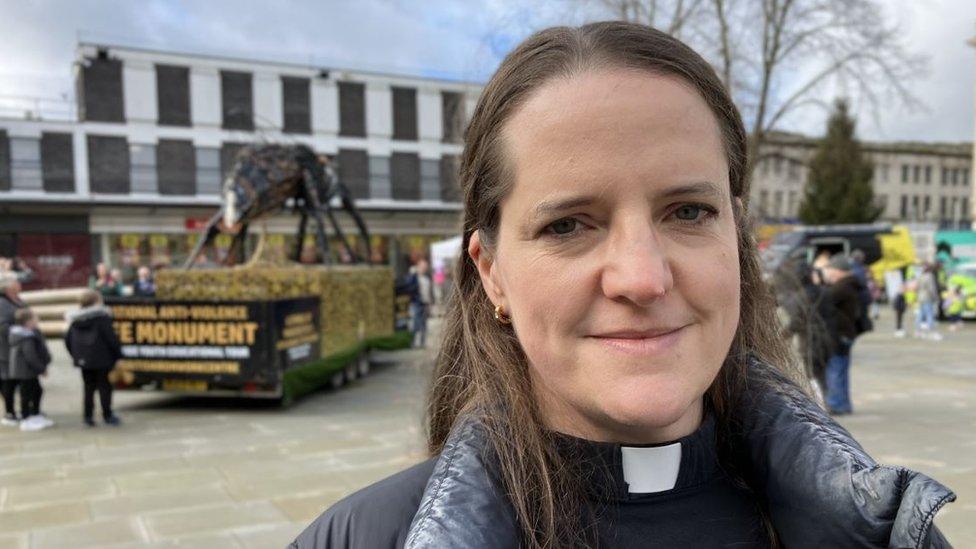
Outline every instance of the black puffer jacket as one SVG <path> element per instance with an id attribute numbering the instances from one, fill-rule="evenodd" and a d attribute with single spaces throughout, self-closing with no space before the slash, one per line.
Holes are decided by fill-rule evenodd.
<path id="1" fill-rule="evenodd" d="M 864 287 L 854 275 L 847 275 L 830 286 L 830 296 L 835 308 L 837 332 L 839 339 L 851 342 L 860 334 L 857 328 L 862 312 L 862 302 L 860 297 Z"/>
<path id="2" fill-rule="evenodd" d="M 11 327 L 15 325 L 15 314 L 18 309 L 26 307 L 24 303 L 18 300 L 11 299 L 5 295 L 0 295 L 0 380 L 7 379 L 9 375 L 9 360 L 10 356 L 9 337 L 9 331 Z"/>
<path id="3" fill-rule="evenodd" d="M 102 306 L 93 306 L 70 312 L 66 317 L 70 324 L 64 340 L 67 350 L 72 357 L 75 366 L 83 369 L 102 370 L 110 370 L 114 368 L 116 361 L 122 357 L 121 345 L 118 337 L 113 328 L 109 310 Z"/>
<path id="4" fill-rule="evenodd" d="M 746 394 L 752 395 L 737 405 L 741 431 L 733 442 L 747 454 L 743 456 L 751 465 L 746 472 L 767 501 L 771 520 L 783 546 L 790 548 L 852 547 L 941 548 L 950 546 L 932 522 L 938 510 L 956 497 L 949 489 L 929 477 L 907 469 L 878 465 L 843 428 L 800 392 L 763 365 L 754 362 Z M 440 456 L 375 484 L 340 501 L 312 523 L 289 547 L 296 549 L 331 548 L 383 548 L 387 547 L 496 549 L 518 547 L 519 540 L 513 511 L 484 461 L 486 441 L 481 424 L 470 417 L 458 422 Z M 776 378 L 781 382 L 771 385 L 769 379 Z"/>

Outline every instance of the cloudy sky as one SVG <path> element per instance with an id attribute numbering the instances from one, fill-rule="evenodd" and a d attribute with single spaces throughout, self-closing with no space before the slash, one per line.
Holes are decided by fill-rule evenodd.
<path id="1" fill-rule="evenodd" d="M 82 41 L 293 62 L 480 81 L 485 81 L 505 53 L 532 30 L 557 23 L 578 23 L 589 17 L 599 0 L 324 0 L 263 2 L 256 0 L 87 0 L 0 0 L 0 106 L 22 110 L 38 104 L 49 113 L 66 112 L 73 96 L 72 71 L 76 43 Z M 925 106 L 911 110 L 896 102 L 882 104 L 877 118 L 864 108 L 858 108 L 860 135 L 871 140 L 972 141 L 976 90 L 976 50 L 965 43 L 976 34 L 976 0 L 877 0 L 903 31 L 907 48 L 928 58 L 928 72 L 907 83 L 910 90 Z M 825 112 L 814 108 L 786 119 L 783 128 L 813 135 L 822 132 Z"/>

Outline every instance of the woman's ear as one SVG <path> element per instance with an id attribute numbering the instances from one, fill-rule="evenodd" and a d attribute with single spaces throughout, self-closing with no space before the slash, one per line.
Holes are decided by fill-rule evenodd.
<path id="1" fill-rule="evenodd" d="M 483 246 L 480 236 L 480 231 L 476 230 L 472 234 L 469 241 L 467 252 L 477 267 L 482 284 L 489 299 L 496 305 L 500 304 L 505 306 L 504 299 L 504 293 L 501 286 L 498 281 L 498 274 L 494 256 Z"/>

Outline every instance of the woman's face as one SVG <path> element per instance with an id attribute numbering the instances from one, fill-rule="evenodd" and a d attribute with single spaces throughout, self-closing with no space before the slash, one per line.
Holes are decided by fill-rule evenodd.
<path id="1" fill-rule="evenodd" d="M 739 319 L 740 275 L 727 161 L 718 123 L 699 94 L 679 79 L 625 70 L 601 70 L 552 81 L 534 92 L 507 122 L 504 130 L 505 154 L 514 177 L 513 189 L 503 202 L 495 253 L 483 252 L 479 235 L 474 233 L 469 247 L 491 301 L 504 307 L 528 359 L 534 393 L 549 427 L 584 438 L 634 443 L 667 441 L 693 432 L 701 422 L 702 396 L 715 378 L 729 350 Z"/>

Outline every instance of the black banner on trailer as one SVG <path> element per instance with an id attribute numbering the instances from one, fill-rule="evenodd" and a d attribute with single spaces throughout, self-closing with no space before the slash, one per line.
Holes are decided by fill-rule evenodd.
<path id="1" fill-rule="evenodd" d="M 273 391 L 278 389 L 284 369 L 319 359 L 320 337 L 319 299 L 315 297 L 270 301 L 164 301 L 134 298 L 108 298 L 106 304 L 112 310 L 114 328 L 122 343 L 123 357 L 117 364 L 118 371 L 131 374 L 129 380 L 134 387 L 155 381 L 165 390 L 207 391 L 216 389 Z"/>
<path id="2" fill-rule="evenodd" d="M 319 357 L 321 340 L 319 297 L 309 297 L 309 298 L 286 300 L 271 302 L 271 313 L 274 329 L 274 348 L 281 371 L 306 363 Z"/>

